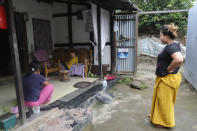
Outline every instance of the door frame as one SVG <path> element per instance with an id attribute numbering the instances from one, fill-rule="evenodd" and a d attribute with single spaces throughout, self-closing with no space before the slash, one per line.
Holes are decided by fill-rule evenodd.
<path id="1" fill-rule="evenodd" d="M 22 35 L 23 40 L 22 38 L 23 43 L 18 42 L 18 45 L 18 47 L 22 46 L 24 48 L 23 51 L 24 51 L 22 56 L 18 56 L 21 57 L 23 57 L 23 61 L 20 60 L 20 64 L 25 64 L 20 66 L 23 67 L 24 65 L 24 69 L 21 69 L 22 72 L 26 72 L 28 71 L 29 59 L 28 43 L 27 38 L 27 30 L 25 16 L 28 14 L 24 12 L 19 12 L 15 11 L 14 13 L 15 21 L 16 28 L 17 30 L 17 25 L 18 27 L 16 20 L 17 14 L 22 15 L 23 17 L 23 24 L 19 25 L 21 26 L 21 25 L 23 26 L 22 30 L 23 28 Z M 21 54 L 20 51 L 22 51 L 18 49 L 19 53 L 19 55 Z M 18 32 L 16 29 L 16 36 Z M 19 39 L 17 35 L 17 39 L 19 42 Z M 19 45 L 19 44 L 23 44 L 21 45 Z M 19 30 L 21 30 L 20 28 Z"/>
<path id="2" fill-rule="evenodd" d="M 130 28 L 132 25 L 133 34 L 133 38 L 132 36 L 130 40 L 128 41 L 131 42 L 133 41 L 133 45 L 125 46 L 125 47 L 129 49 L 133 49 L 134 50 L 133 57 L 133 70 L 131 71 L 121 71 L 117 72 L 118 64 L 118 60 L 117 51 L 119 47 L 120 49 L 120 46 L 118 44 L 118 38 L 116 38 L 118 34 L 116 33 L 118 32 L 114 32 L 114 44 L 116 60 L 116 64 L 115 69 L 116 67 L 116 73 L 123 74 L 131 74 L 135 76 L 137 72 L 137 53 L 138 37 L 138 14 L 131 14 L 127 13 L 129 14 L 116 14 L 114 20 L 117 21 L 128 21 L 126 22 L 130 21 L 135 22 L 132 24 L 134 25 L 130 24 L 129 25 Z M 123 31 L 123 29 L 119 27 L 119 31 Z M 119 24 L 118 22 L 118 26 L 120 26 Z M 123 18 L 124 16 L 126 18 Z M 130 31 L 129 35 L 131 33 Z M 119 17 L 118 19 L 116 18 Z M 121 16 L 122 18 L 120 18 Z M 128 32 L 127 30 L 126 32 Z"/>

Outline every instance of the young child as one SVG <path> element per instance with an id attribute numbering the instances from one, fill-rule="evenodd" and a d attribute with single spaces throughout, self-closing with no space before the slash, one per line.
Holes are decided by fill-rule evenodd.
<path id="1" fill-rule="evenodd" d="M 67 62 L 66 63 L 66 69 L 70 69 L 71 66 L 75 64 L 78 64 L 78 58 L 79 57 L 75 56 L 75 52 L 73 51 L 70 52 L 70 57 L 71 57 L 69 61 Z"/>
<path id="2" fill-rule="evenodd" d="M 24 94 L 25 106 L 29 107 L 40 106 L 40 105 L 48 103 L 51 99 L 54 88 L 42 75 L 40 75 L 40 67 L 41 69 L 39 62 L 31 62 L 29 66 L 29 71 L 27 75 L 23 78 L 23 88 Z"/>

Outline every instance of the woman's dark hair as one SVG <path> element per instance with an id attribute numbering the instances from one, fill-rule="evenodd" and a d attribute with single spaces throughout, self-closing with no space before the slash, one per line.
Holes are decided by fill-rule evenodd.
<path id="1" fill-rule="evenodd" d="M 177 33 L 178 27 L 176 26 L 172 23 L 168 25 L 163 25 L 160 30 L 163 35 L 165 36 L 169 36 L 169 39 L 170 37 L 173 41 L 176 37 L 177 39 Z"/>
<path id="2" fill-rule="evenodd" d="M 34 61 L 30 63 L 29 66 L 27 75 L 31 75 L 33 73 L 37 71 L 40 71 L 41 67 L 39 62 L 38 61 Z"/>
<path id="3" fill-rule="evenodd" d="M 75 53 L 75 50 L 73 49 L 69 52 L 71 53 Z"/>

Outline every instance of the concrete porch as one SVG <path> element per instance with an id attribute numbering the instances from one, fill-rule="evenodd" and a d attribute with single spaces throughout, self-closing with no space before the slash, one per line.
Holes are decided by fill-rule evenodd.
<path id="1" fill-rule="evenodd" d="M 84 81 L 92 82 L 96 80 L 98 78 L 90 78 L 72 77 L 71 76 L 70 81 L 66 82 L 60 82 L 58 76 L 54 76 L 53 75 L 49 76 L 49 82 L 54 85 L 54 91 L 51 102 L 49 103 L 51 103 L 73 92 L 79 89 L 73 87 L 73 85 L 77 83 L 77 82 Z M 0 78 L 0 115 L 6 112 L 7 111 L 12 107 L 17 104 L 16 99 L 15 89 L 14 85 L 14 81 L 13 77 L 8 77 L 4 78 Z"/>

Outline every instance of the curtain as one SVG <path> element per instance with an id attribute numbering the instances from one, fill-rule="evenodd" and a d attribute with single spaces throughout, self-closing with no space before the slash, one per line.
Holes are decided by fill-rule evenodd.
<path id="1" fill-rule="evenodd" d="M 101 46 L 102 52 L 103 54 L 103 50 L 106 44 L 106 42 L 110 42 L 110 12 L 106 10 L 101 8 Z"/>
<path id="2" fill-rule="evenodd" d="M 106 10 L 101 8 L 101 14 L 100 12 L 101 18 L 101 44 L 102 60 L 103 58 L 103 50 L 105 47 L 106 42 L 110 42 L 110 12 Z M 97 20 L 97 5 L 93 4 L 91 4 L 92 12 L 93 29 L 94 33 L 94 41 L 96 44 L 94 48 L 94 64 L 97 65 L 98 65 L 98 37 Z"/>
<path id="3" fill-rule="evenodd" d="M 96 44 L 94 47 L 94 64 L 97 65 L 98 65 L 98 35 L 97 31 L 98 33 L 97 28 L 97 5 L 96 5 L 92 3 L 91 5 L 92 11 L 92 17 L 93 27 L 94 37 L 94 41 Z"/>

